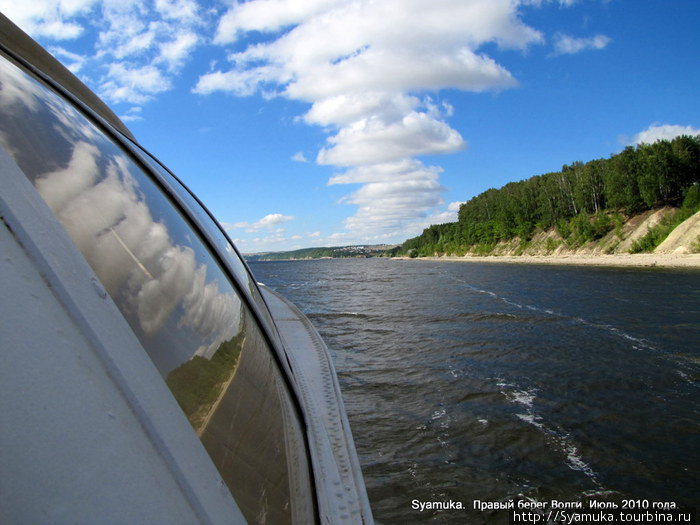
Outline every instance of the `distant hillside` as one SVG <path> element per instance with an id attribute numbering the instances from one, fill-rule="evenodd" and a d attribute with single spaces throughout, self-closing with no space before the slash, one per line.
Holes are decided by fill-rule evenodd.
<path id="1" fill-rule="evenodd" d="M 438 255 L 495 256 L 554 256 L 566 258 L 570 257 L 637 253 L 674 254 L 700 253 L 700 211 L 688 217 L 684 208 L 666 207 L 647 211 L 635 215 L 626 220 L 620 219 L 611 230 L 601 237 L 585 241 L 564 238 L 556 227 L 537 231 L 528 239 L 516 238 L 500 241 L 486 250 L 479 246 L 474 246 L 463 253 L 443 253 Z"/>
<path id="2" fill-rule="evenodd" d="M 390 250 L 396 248 L 396 245 L 364 245 L 333 247 L 321 247 L 307 248 L 290 251 L 257 253 L 253 254 L 243 254 L 244 258 L 249 261 L 295 260 L 306 259 L 341 258 L 362 258 L 383 256 Z"/>
<path id="3" fill-rule="evenodd" d="M 631 252 L 650 252 L 656 249 L 676 227 L 700 210 L 700 136 L 680 136 L 670 141 L 664 140 L 627 148 L 609 158 L 564 165 L 561 171 L 535 176 L 522 181 L 510 183 L 499 189 L 490 189 L 466 202 L 460 208 L 457 222 L 430 226 L 419 236 L 406 241 L 391 253 L 408 257 L 442 255 L 487 255 L 497 253 L 506 247 L 518 246 L 517 251 L 524 253 L 542 238 L 547 237 L 545 250 L 551 252 L 557 249 L 576 250 L 589 247 L 607 237 L 620 246 L 604 243 L 609 253 L 617 252 L 624 247 Z M 663 220 L 656 224 L 645 225 L 638 240 L 624 245 L 623 226 L 636 216 L 664 208 L 673 209 L 673 213 L 662 212 Z M 696 251 L 700 242 L 691 238 L 686 247 L 690 251 Z"/>

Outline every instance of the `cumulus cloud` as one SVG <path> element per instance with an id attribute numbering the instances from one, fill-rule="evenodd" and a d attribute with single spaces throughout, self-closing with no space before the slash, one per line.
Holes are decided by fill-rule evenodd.
<path id="1" fill-rule="evenodd" d="M 310 2 L 308 8 L 299 8 L 293 0 L 258 0 L 233 6 L 219 23 L 217 42 L 230 43 L 249 31 L 273 32 L 287 24 L 296 24 L 293 28 L 270 42 L 258 44 L 230 56 L 234 67 L 227 72 L 212 72 L 201 79 L 197 89 L 202 92 L 228 88 L 247 94 L 266 84 L 276 84 L 290 97 L 311 102 L 334 96 L 367 91 L 399 92 L 450 87 L 477 91 L 511 86 L 514 82 L 510 73 L 489 57 L 478 53 L 477 49 L 486 42 L 495 42 L 503 47 L 520 48 L 542 40 L 541 34 L 520 21 L 514 3 L 508 0 L 443 0 L 427 5 L 417 0 L 408 0 L 399 5 L 388 0 L 373 2 L 366 1 L 332 0 Z"/>
<path id="2" fill-rule="evenodd" d="M 400 120 L 405 115 L 412 112 L 421 105 L 420 98 L 400 93 L 364 92 L 362 93 L 347 93 L 321 99 L 315 102 L 309 111 L 304 115 L 304 119 L 307 123 L 325 126 L 335 125 L 340 126 L 347 126 L 370 115 L 388 122 Z"/>
<path id="3" fill-rule="evenodd" d="M 445 189 L 438 181 L 442 168 L 434 166 L 427 166 L 415 159 L 402 159 L 392 162 L 357 166 L 331 177 L 328 185 L 345 184 L 363 184 L 360 188 L 341 200 L 345 203 L 356 205 L 358 209 L 355 215 L 345 220 L 344 225 L 352 236 L 359 242 L 363 239 L 378 241 L 394 236 L 399 232 L 418 232 L 431 209 L 442 204 L 442 195 Z"/>
<path id="4" fill-rule="evenodd" d="M 644 130 L 640 132 L 632 139 L 631 144 L 639 144 L 643 143 L 652 144 L 659 140 L 671 140 L 676 137 L 682 135 L 688 135 L 693 136 L 700 135 L 700 129 L 689 126 L 654 123 Z"/>
<path id="5" fill-rule="evenodd" d="M 365 238 L 375 240 L 394 235 L 398 232 L 415 229 L 413 223 L 418 222 L 425 216 L 427 210 L 442 203 L 441 194 L 445 189 L 436 181 L 424 180 L 383 182 L 366 184 L 347 198 L 348 203 L 357 205 L 358 209 L 355 215 L 346 219 L 344 223 L 347 230 L 356 238 Z"/>
<path id="6" fill-rule="evenodd" d="M 169 0 L 118 2 L 103 0 L 101 4 L 103 20 L 95 46 L 97 55 L 106 65 L 107 72 L 102 77 L 100 93 L 111 101 L 143 104 L 155 95 L 171 88 L 173 75 L 179 72 L 195 47 L 201 43 L 202 38 L 199 34 L 204 22 L 195 0 Z"/>
<path id="7" fill-rule="evenodd" d="M 464 202 L 453 202 L 448 205 L 447 211 L 438 212 L 429 216 L 422 222 L 421 227 L 424 228 L 432 225 L 453 222 L 457 222 L 459 209 Z"/>
<path id="8" fill-rule="evenodd" d="M 577 38 L 561 33 L 557 33 L 554 38 L 554 55 L 575 54 L 589 49 L 598 50 L 605 48 L 611 41 L 609 37 L 600 34 L 592 37 L 582 38 Z"/>
<path id="9" fill-rule="evenodd" d="M 427 166 L 415 159 L 403 159 L 398 161 L 378 164 L 358 166 L 335 175 L 329 181 L 329 185 L 342 184 L 361 184 L 360 188 L 341 200 L 345 203 L 356 205 L 358 209 L 355 215 L 345 220 L 344 225 L 347 230 L 345 240 L 351 238 L 360 243 L 363 239 L 369 241 L 381 241 L 393 236 L 398 232 L 415 231 L 424 223 L 430 209 L 442 204 L 442 195 L 446 189 L 438 181 L 442 168 L 434 166 Z"/>
<path id="10" fill-rule="evenodd" d="M 551 3 L 556 3 L 563 7 L 570 7 L 580 2 L 582 0 L 522 0 L 522 3 L 526 5 L 540 6 L 544 4 Z"/>
<path id="11" fill-rule="evenodd" d="M 160 53 L 156 60 L 157 63 L 164 63 L 167 67 L 169 71 L 174 72 L 180 69 L 191 51 L 199 42 L 200 37 L 192 31 L 186 31 L 177 35 L 174 40 L 164 42 L 160 47 Z"/>
<path id="12" fill-rule="evenodd" d="M 383 163 L 408 158 L 415 155 L 449 153 L 463 149 L 466 145 L 460 134 L 447 124 L 432 117 L 425 113 L 411 112 L 396 122 L 388 123 L 376 118 L 365 118 L 344 127 L 335 135 L 329 138 L 330 147 L 322 149 L 317 156 L 317 163 L 341 166 L 352 166 Z"/>
<path id="13" fill-rule="evenodd" d="M 399 161 L 365 166 L 360 166 L 346 170 L 345 172 L 332 176 L 328 183 L 329 185 L 342 184 L 361 184 L 377 182 L 387 182 L 399 180 L 411 181 L 412 180 L 437 180 L 439 175 L 443 170 L 438 167 L 427 167 L 419 161 L 414 159 L 403 159 Z"/>
<path id="14" fill-rule="evenodd" d="M 304 152 L 296 152 L 291 158 L 293 161 L 302 163 L 306 163 L 310 162 L 308 160 L 303 153 Z"/>
<path id="15" fill-rule="evenodd" d="M 202 32 L 205 27 L 205 19 L 196 0 L 34 0 L 27 2 L 0 0 L 0 10 L 30 35 L 42 41 L 69 41 L 79 37 L 94 38 L 92 52 L 78 55 L 56 46 L 48 46 L 74 73 L 78 73 L 102 96 L 111 102 L 143 104 L 155 95 L 171 88 L 173 76 L 179 72 L 195 47 L 203 43 Z"/>
<path id="16" fill-rule="evenodd" d="M 114 63 L 109 68 L 107 78 L 100 87 L 102 93 L 110 99 L 116 102 L 127 102 L 139 104 L 145 103 L 154 95 L 170 89 L 170 81 L 158 67 L 150 65 L 134 68 L 130 68 L 121 63 Z"/>
<path id="17" fill-rule="evenodd" d="M 250 233 L 256 232 L 265 229 L 273 232 L 277 234 L 281 233 L 285 230 L 278 228 L 279 225 L 290 221 L 294 219 L 294 217 L 276 213 L 272 214 L 269 214 L 257 221 L 252 223 L 243 221 L 232 223 L 225 223 L 221 224 L 228 230 L 237 229 L 244 229 Z"/>
<path id="18" fill-rule="evenodd" d="M 130 108 L 124 113 L 119 116 L 120 119 L 125 122 L 132 121 L 139 121 L 143 119 L 142 114 L 141 116 L 142 108 L 139 106 L 135 106 Z"/>
<path id="19" fill-rule="evenodd" d="M 34 0 L 30 1 L 0 0 L 0 11 L 25 31 L 35 37 L 43 37 L 54 40 L 67 40 L 74 39 L 82 35 L 85 29 L 82 23 L 74 19 L 77 17 L 88 14 L 98 0 Z"/>
<path id="20" fill-rule="evenodd" d="M 504 49 L 524 50 L 530 45 L 544 42 L 541 34 L 521 21 L 518 9 L 521 2 L 509 0 L 437 0 L 428 4 L 420 0 L 405 0 L 399 4 L 392 0 L 310 0 L 304 3 L 291 0 L 256 0 L 234 4 L 220 20 L 214 42 L 224 45 L 236 43 L 252 32 L 261 36 L 255 43 L 230 54 L 230 67 L 216 69 L 201 77 L 193 90 L 201 95 L 223 90 L 243 97 L 258 92 L 271 96 L 281 96 L 311 104 L 303 119 L 308 124 L 324 126 L 329 132 L 327 141 L 317 154 L 316 163 L 346 169 L 333 175 L 328 184 L 359 184 L 363 185 L 340 201 L 357 207 L 357 213 L 344 222 L 348 231 L 336 235 L 382 238 L 389 235 L 404 235 L 408 226 L 425 220 L 442 201 L 443 187 L 438 183 L 439 167 L 424 165 L 416 156 L 454 153 L 466 147 L 464 137 L 447 123 L 453 109 L 447 104 L 436 105 L 425 93 L 451 88 L 472 92 L 497 91 L 518 85 L 511 73 L 482 50 L 488 42 Z"/>
<path id="21" fill-rule="evenodd" d="M 49 48 L 49 52 L 56 57 L 74 74 L 78 74 L 88 60 L 85 56 L 72 52 L 58 46 L 53 46 Z"/>

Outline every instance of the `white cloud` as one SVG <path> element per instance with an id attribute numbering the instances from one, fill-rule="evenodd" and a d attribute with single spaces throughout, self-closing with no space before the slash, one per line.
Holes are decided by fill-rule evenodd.
<path id="1" fill-rule="evenodd" d="M 405 0 L 398 4 L 395 0 L 255 0 L 234 4 L 220 21 L 214 41 L 223 45 L 237 42 L 252 31 L 261 36 L 253 44 L 229 55 L 230 68 L 216 68 L 200 78 L 194 91 L 201 94 L 225 91 L 244 96 L 259 92 L 269 96 L 282 96 L 312 104 L 302 119 L 309 124 L 324 126 L 330 134 L 316 158 L 317 163 L 347 168 L 330 179 L 329 184 L 359 184 L 363 185 L 340 202 L 357 206 L 357 213 L 345 221 L 349 237 L 381 238 L 403 235 L 407 227 L 425 219 L 442 201 L 443 188 L 437 180 L 441 169 L 415 160 L 415 156 L 453 153 L 467 147 L 464 139 L 447 121 L 453 111 L 449 104 L 436 105 L 424 93 L 449 88 L 475 92 L 503 90 L 518 84 L 509 71 L 482 51 L 484 44 L 493 43 L 504 49 L 526 49 L 529 45 L 543 43 L 543 36 L 520 19 L 517 0 Z"/>
<path id="2" fill-rule="evenodd" d="M 438 167 L 426 167 L 420 161 L 409 159 L 404 159 L 400 161 L 366 166 L 359 166 L 348 170 L 342 173 L 332 176 L 328 183 L 329 185 L 342 184 L 359 184 L 379 182 L 387 182 L 399 180 L 437 180 L 439 175 L 443 170 Z"/>
<path id="3" fill-rule="evenodd" d="M 276 213 L 274 214 L 269 214 L 255 222 L 251 223 L 243 221 L 234 223 L 222 223 L 225 229 L 229 230 L 238 229 L 244 229 L 249 233 L 256 232 L 265 229 L 270 231 L 274 231 L 275 235 L 282 233 L 286 230 L 278 227 L 279 225 L 290 221 L 294 219 L 294 217 Z"/>
<path id="4" fill-rule="evenodd" d="M 86 56 L 71 52 L 59 46 L 53 46 L 48 49 L 50 53 L 60 60 L 73 74 L 78 74 L 88 60 Z"/>
<path id="5" fill-rule="evenodd" d="M 308 160 L 303 153 L 304 152 L 296 152 L 290 159 L 296 162 L 306 163 L 310 162 Z"/>
<path id="6" fill-rule="evenodd" d="M 198 4 L 192 0 L 157 0 L 153 3 L 142 0 L 123 1 L 102 0 L 103 20 L 95 47 L 97 56 L 106 66 L 107 71 L 102 79 L 100 92 L 112 102 L 144 103 L 156 94 L 171 89 L 173 76 L 177 74 L 193 51 L 203 40 L 199 33 L 204 22 L 199 13 Z"/>
<path id="7" fill-rule="evenodd" d="M 264 217 L 252 225 L 250 226 L 255 229 L 268 228 L 272 228 L 280 224 L 290 221 L 294 219 L 294 217 L 277 213 L 273 214 L 269 214 Z"/>
<path id="8" fill-rule="evenodd" d="M 262 237 L 256 237 L 249 241 L 245 241 L 244 244 L 248 244 L 252 243 L 253 245 L 252 249 L 260 251 L 261 250 L 271 250 L 278 249 L 282 246 L 287 242 L 287 238 L 280 234 L 276 233 Z"/>
<path id="9" fill-rule="evenodd" d="M 183 64 L 191 51 L 199 42 L 199 36 L 192 32 L 187 31 L 177 35 L 176 39 L 161 44 L 160 49 L 160 55 L 155 61 L 165 63 L 169 71 L 177 71 Z"/>
<path id="10" fill-rule="evenodd" d="M 531 5 L 539 7 L 543 4 L 550 3 L 557 3 L 561 6 L 566 7 L 570 7 L 580 2 L 582 0 L 522 0 L 523 5 Z M 604 1 L 610 1 L 606 0 Z"/>
<path id="11" fill-rule="evenodd" d="M 358 183 L 363 184 L 359 189 L 343 199 L 344 203 L 356 205 L 358 209 L 355 215 L 345 220 L 344 224 L 347 230 L 348 236 L 358 241 L 382 241 L 395 236 L 419 231 L 430 210 L 442 203 L 442 193 L 446 190 L 439 184 L 438 177 L 442 169 L 434 166 L 428 167 L 416 160 L 405 159 L 397 162 L 356 167 L 330 178 L 329 184 L 341 184 Z"/>
<path id="12" fill-rule="evenodd" d="M 574 54 L 591 49 L 599 50 L 605 48 L 612 40 L 608 37 L 601 34 L 586 38 L 577 38 L 561 33 L 557 33 L 554 38 L 554 55 Z"/>
<path id="13" fill-rule="evenodd" d="M 333 5 L 336 0 L 306 0 L 302 2 L 294 2 L 282 0 L 261 0 L 241 4 L 235 9 L 229 10 L 220 22 L 215 39 L 217 43 L 225 44 L 234 42 L 244 32 L 254 30 L 266 32 L 275 31 L 285 26 L 297 23 Z"/>
<path id="14" fill-rule="evenodd" d="M 420 99 L 414 96 L 409 96 L 402 93 L 394 94 L 370 91 L 361 93 L 348 93 L 321 99 L 315 102 L 309 111 L 305 114 L 304 119 L 308 124 L 318 124 L 324 126 L 334 125 L 341 126 L 349 125 L 369 115 L 374 116 L 388 122 L 400 120 L 405 115 L 413 111 L 420 106 Z"/>
<path id="15" fill-rule="evenodd" d="M 379 164 L 357 166 L 335 175 L 329 181 L 329 185 L 344 184 L 363 184 L 360 188 L 349 196 L 342 199 L 343 203 L 357 205 L 358 209 L 355 215 L 346 220 L 344 224 L 357 242 L 373 241 L 382 242 L 388 239 L 416 234 L 430 224 L 440 222 L 450 222 L 455 211 L 445 212 L 444 220 L 436 219 L 430 223 L 431 211 L 443 203 L 442 195 L 446 189 L 439 184 L 439 178 L 442 168 L 435 166 L 426 166 L 416 159 L 403 159 L 398 161 Z"/>
<path id="16" fill-rule="evenodd" d="M 126 113 L 121 114 L 119 117 L 122 121 L 139 121 L 143 120 L 142 113 L 142 108 L 139 106 L 135 106 L 128 109 Z"/>
<path id="17" fill-rule="evenodd" d="M 438 212 L 428 216 L 420 226 L 423 229 L 431 225 L 448 223 L 457 221 L 459 209 L 464 202 L 453 202 L 448 205 L 447 211 Z"/>
<path id="18" fill-rule="evenodd" d="M 416 49 L 375 49 L 368 47 L 349 57 L 317 65 L 313 70 L 306 71 L 287 86 L 286 93 L 292 98 L 310 101 L 366 90 L 370 91 L 389 92 L 409 90 L 432 90 L 451 87 L 471 91 L 481 91 L 514 86 L 515 82 L 510 73 L 490 58 L 481 56 L 466 47 L 456 51 L 438 49 L 423 51 Z M 267 70 L 275 75 L 277 70 Z"/>
<path id="19" fill-rule="evenodd" d="M 466 145 L 460 134 L 444 122 L 434 119 L 425 113 L 411 112 L 398 122 L 388 123 L 376 118 L 366 118 L 344 127 L 334 136 L 327 139 L 331 146 L 320 151 L 317 158 L 317 163 L 341 166 L 352 166 L 383 163 L 404 159 L 415 155 L 449 153 L 463 149 Z"/>
<path id="20" fill-rule="evenodd" d="M 35 37 L 43 37 L 54 40 L 69 40 L 79 37 L 84 31 L 83 25 L 77 21 L 70 19 L 77 16 L 88 14 L 98 0 L 33 0 L 29 1 L 7 0 L 0 0 L 0 11 L 26 32 Z"/>
<path id="21" fill-rule="evenodd" d="M 181 23 L 188 23 L 194 25 L 199 24 L 199 4 L 194 0 L 155 0 L 155 9 L 164 19 L 171 20 Z"/>
<path id="22" fill-rule="evenodd" d="M 100 87 L 100 92 L 108 98 L 116 102 L 127 102 L 141 104 L 151 99 L 153 95 L 168 90 L 171 84 L 170 79 L 164 75 L 163 71 L 152 65 L 147 65 L 131 69 L 121 63 L 114 63 L 109 68 L 107 78 Z"/>
<path id="23" fill-rule="evenodd" d="M 688 135 L 693 136 L 700 135 L 700 129 L 688 126 L 654 123 L 645 130 L 636 135 L 631 142 L 633 144 L 639 144 L 643 143 L 652 144 L 659 140 L 671 140 L 676 137 L 682 135 Z"/>
<path id="24" fill-rule="evenodd" d="M 197 0 L 34 0 L 28 1 L 0 0 L 0 10 L 29 34 L 40 41 L 71 40 L 84 37 L 80 45 L 82 50 L 91 38 L 92 48 L 76 54 L 61 47 L 49 46 L 54 54 L 111 103 L 144 103 L 155 95 L 171 88 L 173 79 L 191 55 L 192 50 L 204 41 L 202 34 L 206 24 Z"/>
<path id="25" fill-rule="evenodd" d="M 332 242 L 343 241 L 348 241 L 348 239 L 350 239 L 351 234 L 347 232 L 337 232 L 330 234 L 327 238 L 328 240 Z"/>
<path id="26" fill-rule="evenodd" d="M 479 46 L 487 42 L 495 42 L 503 47 L 525 48 L 530 43 L 543 41 L 541 35 L 518 20 L 516 4 L 508 0 L 441 0 L 427 4 L 418 0 L 406 0 L 399 6 L 392 0 L 352 2 L 348 0 L 317 1 L 308 9 L 299 9 L 293 0 L 259 0 L 234 5 L 220 22 L 217 41 L 230 42 L 246 31 L 276 31 L 280 26 L 280 12 L 296 10 L 295 16 L 286 18 L 298 25 L 275 40 L 253 46 L 231 56 L 234 66 L 225 76 L 234 89 L 250 92 L 267 83 L 276 83 L 292 98 L 315 102 L 320 99 L 354 92 L 423 90 L 450 87 L 477 91 L 511 86 L 514 82 L 510 74 L 490 58 L 476 53 Z M 203 77 L 197 90 L 213 89 L 210 75 L 220 81 L 222 71 Z"/>

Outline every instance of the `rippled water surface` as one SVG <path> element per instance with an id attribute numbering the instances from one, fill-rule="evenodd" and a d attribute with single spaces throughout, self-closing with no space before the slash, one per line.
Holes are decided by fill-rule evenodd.
<path id="1" fill-rule="evenodd" d="M 672 501 L 700 507 L 700 271 L 681 271 L 506 265 L 370 259 L 268 262 L 251 263 L 256 278 L 294 301 L 321 332 L 334 358 L 376 522 L 499 523 L 503 515 L 468 511 L 420 512 L 411 508 L 411 501 L 459 501 L 471 508 L 473 500 L 504 501 L 516 497 L 573 501 L 592 496 L 617 500 L 627 497 Z"/>

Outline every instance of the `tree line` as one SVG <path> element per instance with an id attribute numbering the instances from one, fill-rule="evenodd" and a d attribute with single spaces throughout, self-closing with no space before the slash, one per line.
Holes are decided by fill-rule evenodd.
<path id="1" fill-rule="evenodd" d="M 442 253 L 461 253 L 476 247 L 487 251 L 500 241 L 506 241 L 516 237 L 528 241 L 535 232 L 555 227 L 564 238 L 577 242 L 592 240 L 603 236 L 625 218 L 643 211 L 664 206 L 680 207 L 688 196 L 695 203 L 700 193 L 700 136 L 685 136 L 629 147 L 608 158 L 564 165 L 561 171 L 548 173 L 517 182 L 510 183 L 498 189 L 490 189 L 474 197 L 460 207 L 457 222 L 429 226 L 420 236 L 408 240 L 395 250 L 395 254 L 424 256 Z"/>

